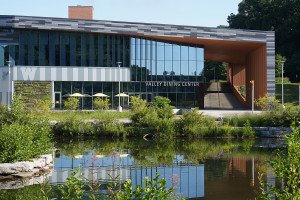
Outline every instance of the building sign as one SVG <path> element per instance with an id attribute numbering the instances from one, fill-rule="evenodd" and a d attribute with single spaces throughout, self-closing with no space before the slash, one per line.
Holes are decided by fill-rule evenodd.
<path id="1" fill-rule="evenodd" d="M 155 86 L 162 87 L 198 87 L 200 85 L 199 82 L 179 81 L 147 81 L 145 82 L 147 87 L 157 87 Z"/>

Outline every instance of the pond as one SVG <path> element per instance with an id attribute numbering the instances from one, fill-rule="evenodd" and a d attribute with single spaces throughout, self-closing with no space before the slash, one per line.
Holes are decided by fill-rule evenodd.
<path id="1" fill-rule="evenodd" d="M 48 175 L 47 179 L 51 185 L 64 183 L 71 174 L 74 169 L 79 168 L 85 177 L 91 181 L 98 180 L 104 185 L 114 182 L 123 182 L 128 179 L 132 180 L 133 186 L 142 185 L 144 177 L 154 178 L 157 172 L 160 174 L 160 178 L 164 178 L 167 182 L 168 187 L 174 186 L 177 193 L 189 199 L 228 199 L 232 200 L 239 199 L 254 199 L 258 196 L 259 190 L 259 174 L 264 173 L 264 179 L 271 183 L 275 182 L 274 176 L 268 166 L 267 161 L 271 159 L 276 149 L 283 146 L 284 142 L 280 140 L 263 139 L 255 140 L 246 140 L 242 141 L 236 140 L 179 140 L 160 142 L 140 140 L 114 140 L 102 139 L 94 140 L 90 139 L 86 140 L 57 139 L 54 166 L 53 172 Z M 41 185 L 34 185 L 25 187 L 20 189 L 0 190 L 0 199 L 39 199 Z M 106 193 L 107 187 L 101 187 L 101 192 Z"/>

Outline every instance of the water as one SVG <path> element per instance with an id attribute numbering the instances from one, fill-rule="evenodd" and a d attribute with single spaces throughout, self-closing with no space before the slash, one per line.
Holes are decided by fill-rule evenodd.
<path id="1" fill-rule="evenodd" d="M 253 199 L 258 196 L 259 190 L 259 173 L 265 174 L 264 179 L 271 183 L 274 177 L 269 168 L 266 161 L 271 159 L 275 149 L 283 144 L 283 141 L 269 140 L 243 141 L 221 140 L 181 140 L 162 142 L 135 140 L 120 141 L 116 140 L 66 140 L 58 139 L 56 144 L 57 150 L 55 154 L 54 170 L 48 177 L 49 183 L 54 185 L 64 183 L 71 174 L 74 169 L 78 168 L 83 173 L 85 177 L 92 181 L 98 180 L 103 184 L 114 182 L 123 182 L 128 179 L 132 180 L 133 186 L 142 185 L 145 177 L 153 178 L 159 172 L 160 177 L 166 179 L 168 187 L 175 186 L 177 193 L 191 199 L 228 199 L 232 200 L 239 199 Z M 35 185 L 16 190 L 0 190 L 0 199 L 33 199 L 29 195 L 38 199 L 39 186 Z M 102 192 L 106 192 L 106 187 L 102 187 Z"/>

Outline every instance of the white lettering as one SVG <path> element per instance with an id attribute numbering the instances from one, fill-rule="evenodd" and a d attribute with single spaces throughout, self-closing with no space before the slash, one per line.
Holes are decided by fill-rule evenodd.
<path id="1" fill-rule="evenodd" d="M 24 80 L 33 80 L 35 76 L 37 69 L 38 68 L 26 67 L 25 68 L 21 68 L 22 75 Z"/>

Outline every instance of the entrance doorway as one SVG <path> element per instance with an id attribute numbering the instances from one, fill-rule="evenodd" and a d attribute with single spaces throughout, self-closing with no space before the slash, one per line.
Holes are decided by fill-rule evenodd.
<path id="1" fill-rule="evenodd" d="M 62 97 L 61 92 L 56 92 L 54 93 L 55 95 L 55 103 L 54 108 L 57 109 L 61 109 L 62 107 Z"/>
<path id="2" fill-rule="evenodd" d="M 147 101 L 148 102 L 152 102 L 153 100 L 153 93 L 141 93 L 141 97 L 142 99 Z"/>

